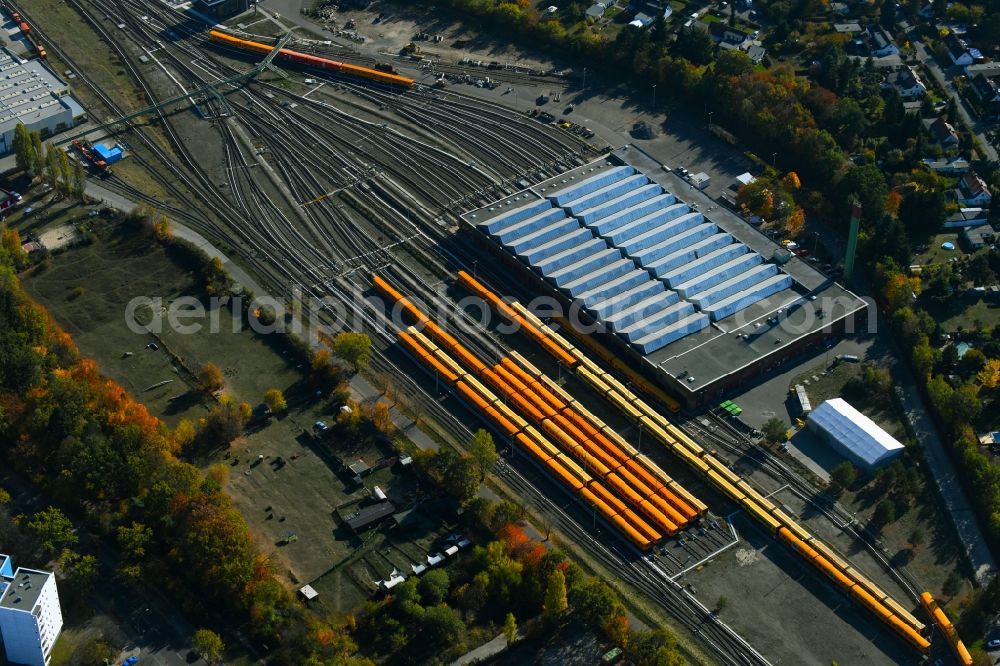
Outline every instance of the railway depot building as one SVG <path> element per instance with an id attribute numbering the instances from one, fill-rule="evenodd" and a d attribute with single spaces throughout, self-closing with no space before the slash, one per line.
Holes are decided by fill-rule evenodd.
<path id="1" fill-rule="evenodd" d="M 711 404 L 730 387 L 753 378 L 833 334 L 864 325 L 865 302 L 797 257 L 789 259 L 772 240 L 660 165 L 653 158 L 631 145 L 581 166 L 463 216 L 466 226 L 475 230 L 480 242 L 520 279 L 506 286 L 519 290 L 518 297 L 554 296 L 564 311 L 594 332 L 589 334 L 613 356 L 626 357 L 630 364 L 690 407 Z M 586 336 L 569 325 L 564 332 L 585 343 Z M 557 325 L 567 327 L 565 318 L 556 318 Z"/>
<path id="2" fill-rule="evenodd" d="M 69 94 L 69 86 L 62 81 L 39 59 L 24 61 L 5 50 L 0 48 L 0 155 L 9 154 L 13 149 L 14 128 L 21 122 L 31 130 L 40 132 L 43 139 L 70 128 L 86 120 L 86 112 Z"/>

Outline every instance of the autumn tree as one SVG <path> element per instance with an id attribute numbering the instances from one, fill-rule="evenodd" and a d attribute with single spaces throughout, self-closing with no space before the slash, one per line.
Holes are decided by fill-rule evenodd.
<path id="1" fill-rule="evenodd" d="M 288 407 L 286 399 L 282 391 L 277 388 L 271 388 L 264 393 L 263 400 L 264 404 L 269 408 L 271 412 L 279 414 L 285 412 Z"/>
<path id="2" fill-rule="evenodd" d="M 984 389 L 995 389 L 1000 381 L 1000 359 L 989 359 L 977 374 L 976 379 Z"/>
<path id="3" fill-rule="evenodd" d="M 224 383 L 224 378 L 221 369 L 216 365 L 210 362 L 206 362 L 200 368 L 198 374 L 198 383 L 201 390 L 207 393 L 213 393 L 221 389 Z"/>

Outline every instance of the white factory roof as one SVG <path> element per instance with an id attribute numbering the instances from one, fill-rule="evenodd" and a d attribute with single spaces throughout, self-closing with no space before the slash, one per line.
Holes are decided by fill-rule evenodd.
<path id="1" fill-rule="evenodd" d="M 875 466 L 884 460 L 900 453 L 905 446 L 870 419 L 841 398 L 835 398 L 824 402 L 812 411 L 808 418 L 810 425 L 822 431 L 841 446 L 850 456 L 869 467 Z"/>

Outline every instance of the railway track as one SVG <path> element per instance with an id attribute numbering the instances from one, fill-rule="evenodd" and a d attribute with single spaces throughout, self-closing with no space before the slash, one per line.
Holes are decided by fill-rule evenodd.
<path id="1" fill-rule="evenodd" d="M 128 128 L 209 211 L 178 215 L 212 237 L 236 242 L 237 251 L 257 268 L 271 288 L 285 289 L 290 284 L 303 285 L 303 291 L 312 298 L 333 297 L 355 316 L 376 342 L 372 367 L 395 374 L 451 435 L 462 440 L 472 435 L 456 416 L 405 376 L 386 349 L 393 345 L 395 329 L 366 298 L 368 271 L 385 267 L 387 254 L 379 240 L 325 197 L 291 215 L 258 184 L 252 159 L 231 125 L 237 122 L 266 144 L 272 156 L 285 140 L 303 147 L 303 139 L 289 128 L 294 121 L 312 127 L 320 135 L 322 153 L 302 160 L 282 153 L 271 162 L 296 200 L 325 193 L 328 187 L 347 187 L 362 205 L 377 215 L 390 215 L 400 226 L 391 243 L 405 243 L 431 274 L 447 275 L 444 262 L 463 264 L 459 258 L 440 254 L 435 241 L 444 235 L 432 217 L 422 212 L 401 214 L 417 197 L 425 202 L 462 194 L 462 188 L 497 184 L 496 177 L 523 178 L 533 155 L 516 145 L 523 141 L 535 141 L 552 160 L 573 159 L 568 145 L 518 117 L 495 117 L 513 128 L 509 139 L 493 132 L 484 140 L 475 132 L 464 132 L 459 139 L 477 142 L 467 149 L 481 156 L 495 176 L 477 168 L 457 179 L 463 165 L 438 149 L 426 153 L 426 146 L 399 133 L 380 132 L 365 157 L 382 159 L 370 181 L 358 180 L 371 165 L 352 146 L 349 132 L 372 126 L 311 101 L 301 102 L 303 111 L 280 105 L 279 98 L 303 100 L 269 84 L 253 84 L 236 89 L 234 99 L 239 121 L 216 121 L 226 175 L 225 195 L 190 152 L 164 112 L 156 115 L 176 155 L 177 163 L 139 126 Z M 620 549 L 602 544 L 516 470 L 508 468 L 500 473 L 523 493 L 530 493 L 560 517 L 560 527 L 629 582 L 648 594 L 704 640 L 725 664 L 767 664 L 755 651 L 662 572 L 623 543 Z M 88 4 L 126 23 L 147 46 L 158 43 L 137 17 L 140 10 L 169 26 L 166 10 L 132 3 L 91 0 Z M 190 65 L 190 48 L 200 48 L 197 38 L 183 39 L 157 52 L 178 74 L 194 83 L 213 80 Z M 390 268 L 395 279 L 449 313 L 458 330 L 461 317 L 427 283 L 427 278 L 398 261 Z M 483 355 L 498 354 L 504 347 L 488 333 L 474 329 L 461 331 L 462 339 Z M 408 176 L 415 168 L 450 170 L 462 186 L 440 188 L 428 174 Z M 151 101 L 157 97 L 131 62 L 131 55 L 120 45 L 115 50 Z M 110 44 L 115 43 L 100 17 L 90 14 L 79 0 L 69 0 Z M 474 103 L 456 110 L 456 124 L 471 130 L 477 129 Z M 411 101 L 405 101 L 407 112 L 430 122 L 441 121 L 441 110 L 430 113 Z M 222 74 L 233 69 L 212 56 L 202 55 L 204 61 Z M 328 174 L 326 159 L 342 165 L 344 174 Z M 366 91 L 378 104 L 386 102 L 388 93 Z M 122 111 L 106 94 L 102 100 L 114 114 Z M 101 96 L 97 86 L 80 72 L 82 81 Z M 489 160 L 498 150 L 511 150 L 503 159 Z M 356 94 L 358 86 L 346 85 L 344 89 Z M 331 261 L 351 269 L 339 272 Z"/>

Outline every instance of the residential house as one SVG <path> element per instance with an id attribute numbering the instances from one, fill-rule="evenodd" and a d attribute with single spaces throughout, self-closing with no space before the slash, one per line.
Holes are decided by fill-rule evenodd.
<path id="1" fill-rule="evenodd" d="M 589 7 L 586 11 L 586 17 L 592 18 L 596 20 L 602 18 L 607 8 L 606 4 L 601 2 L 597 2 Z"/>
<path id="2" fill-rule="evenodd" d="M 970 167 L 969 161 L 962 157 L 954 157 L 950 158 L 944 158 L 938 159 L 926 158 L 922 161 L 928 169 L 939 174 L 962 174 L 968 171 Z"/>
<path id="3" fill-rule="evenodd" d="M 834 24 L 834 30 L 840 34 L 854 34 L 861 33 L 863 29 L 857 22 L 851 22 L 849 23 L 842 23 Z"/>
<path id="4" fill-rule="evenodd" d="M 987 207 L 991 206 L 992 197 L 988 187 L 984 180 L 972 169 L 964 174 L 959 182 L 959 188 L 955 190 L 956 199 L 960 205 L 972 207 L 978 206 Z"/>
<path id="5" fill-rule="evenodd" d="M 921 80 L 919 76 L 912 67 L 908 66 L 889 74 L 886 80 L 882 85 L 883 88 L 894 88 L 902 98 L 907 99 L 922 97 L 926 92 L 926 87 Z"/>
<path id="6" fill-rule="evenodd" d="M 950 33 L 944 40 L 944 44 L 950 58 L 954 64 L 962 66 L 970 65 L 982 59 L 982 56 L 978 49 L 969 47 L 968 44 L 954 33 Z"/>
<path id="7" fill-rule="evenodd" d="M 655 20 L 653 17 L 639 11 L 634 17 L 633 20 L 629 22 L 629 25 L 634 27 L 643 28 L 650 26 Z"/>
<path id="8" fill-rule="evenodd" d="M 931 122 L 928 128 L 934 140 L 944 147 L 955 146 L 959 144 L 959 137 L 953 126 L 942 117 L 938 117 L 935 121 Z"/>
<path id="9" fill-rule="evenodd" d="M 976 208 L 962 208 L 944 219 L 943 227 L 948 229 L 981 226 L 988 223 L 989 209 L 974 207 Z"/>
<path id="10" fill-rule="evenodd" d="M 976 95 L 982 102 L 987 112 L 991 115 L 996 115 L 1000 114 L 1000 88 L 997 83 L 990 79 L 985 74 L 979 73 L 972 80 L 972 88 Z"/>
<path id="11" fill-rule="evenodd" d="M 877 24 L 873 24 L 868 27 L 866 38 L 869 53 L 871 57 L 879 58 L 899 54 L 899 50 L 893 41 L 892 37 L 887 33 L 883 27 Z"/>
<path id="12" fill-rule="evenodd" d="M 967 251 L 972 251 L 980 249 L 995 242 L 995 232 L 989 224 L 980 226 L 967 228 L 963 230 L 959 236 L 960 241 Z"/>
<path id="13" fill-rule="evenodd" d="M 829 11 L 836 14 L 846 15 L 850 13 L 850 7 L 847 3 L 841 2 L 833 2 L 828 5 Z"/>
<path id="14" fill-rule="evenodd" d="M 730 26 L 724 22 L 714 22 L 708 25 L 708 32 L 713 39 L 721 48 L 726 49 L 741 48 L 744 44 L 750 40 L 750 34 L 738 27 Z"/>
<path id="15" fill-rule="evenodd" d="M 967 78 L 973 79 L 979 74 L 983 74 L 990 79 L 995 79 L 1000 77 L 1000 61 L 990 61 L 988 62 L 982 62 L 974 63 L 964 67 L 964 71 Z"/>
<path id="16" fill-rule="evenodd" d="M 766 55 L 766 49 L 758 43 L 752 43 L 745 49 L 748 56 L 752 63 L 756 65 L 762 62 Z"/>

